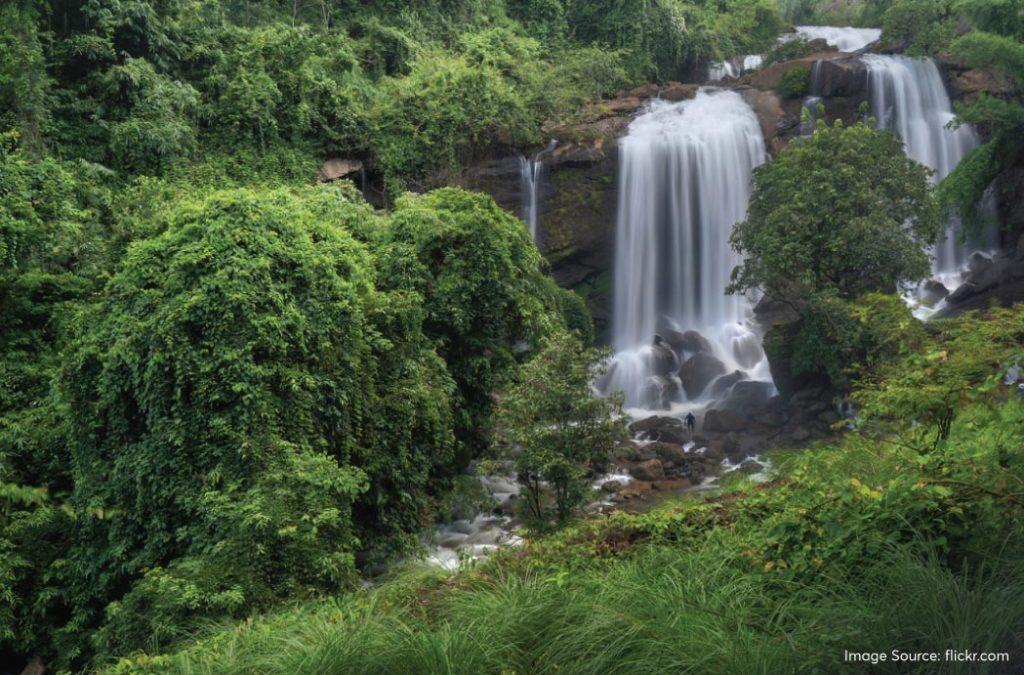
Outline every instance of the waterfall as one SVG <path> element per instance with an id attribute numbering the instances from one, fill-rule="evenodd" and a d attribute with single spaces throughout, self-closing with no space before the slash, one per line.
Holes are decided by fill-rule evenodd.
<path id="1" fill-rule="evenodd" d="M 621 143 L 613 308 L 613 346 L 616 352 L 603 390 L 624 392 L 629 408 L 649 405 L 648 389 L 678 391 L 667 379 L 674 379 L 679 357 L 661 345 L 652 345 L 656 332 L 697 330 L 713 347 L 714 355 L 728 370 L 760 368 L 762 378 L 765 371 L 758 337 L 747 324 L 751 310 L 747 298 L 724 294 L 733 268 L 740 260 L 728 243 L 733 225 L 744 219 L 750 194 L 752 170 L 766 160 L 766 151 L 758 120 L 739 94 L 733 91 L 701 89 L 694 99 L 677 103 L 652 100 L 647 111 L 632 122 Z M 682 392 L 671 397 L 682 401 Z"/>
<path id="2" fill-rule="evenodd" d="M 784 42 L 796 39 L 808 40 L 823 39 L 831 46 L 843 52 L 852 52 L 857 51 L 878 40 L 881 35 L 881 30 L 873 28 L 863 28 L 828 26 L 797 26 L 794 33 L 784 34 L 780 40 Z"/>
<path id="3" fill-rule="evenodd" d="M 532 238 L 536 241 L 537 235 L 539 200 L 539 192 L 543 175 L 543 156 L 555 148 L 557 141 L 552 140 L 546 148 L 530 158 L 520 156 L 521 203 L 522 219 L 527 225 Z"/>
<path id="4" fill-rule="evenodd" d="M 947 176 L 967 153 L 979 144 L 978 135 L 970 125 L 964 125 L 952 130 L 948 126 L 955 116 L 939 70 L 933 60 L 896 56 L 864 55 L 863 60 L 868 69 L 868 83 L 871 108 L 879 127 L 893 130 L 903 141 L 908 156 L 933 170 L 933 180 L 937 182 Z M 940 276 L 954 275 L 963 267 L 972 251 L 997 245 L 995 228 L 991 228 L 976 240 L 965 244 L 961 239 L 959 221 L 951 219 L 945 237 L 934 249 L 933 273 Z"/>

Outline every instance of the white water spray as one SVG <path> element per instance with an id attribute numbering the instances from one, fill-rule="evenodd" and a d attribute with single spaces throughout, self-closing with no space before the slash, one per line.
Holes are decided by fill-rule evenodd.
<path id="1" fill-rule="evenodd" d="M 896 56 L 866 55 L 862 58 L 868 69 L 868 82 L 871 107 L 879 127 L 893 130 L 903 141 L 908 156 L 933 170 L 933 181 L 940 181 L 950 173 L 967 153 L 979 144 L 979 136 L 969 124 L 954 129 L 948 126 L 955 116 L 940 73 L 933 60 Z M 972 251 L 994 247 L 997 243 L 997 230 L 993 227 L 974 240 L 966 243 L 962 241 L 959 222 L 954 218 L 949 224 L 946 235 L 934 248 L 933 272 L 940 277 L 958 275 Z"/>
<path id="2" fill-rule="evenodd" d="M 540 199 L 539 193 L 543 176 L 544 165 L 543 156 L 555 148 L 557 141 L 552 140 L 546 148 L 530 158 L 519 156 L 520 165 L 522 214 L 522 218 L 527 225 L 532 238 L 536 241 L 537 237 L 539 203 Z"/>
<path id="3" fill-rule="evenodd" d="M 741 261 L 728 243 L 733 225 L 744 219 L 750 194 L 752 170 L 767 159 L 758 119 L 737 92 L 701 89 L 694 99 L 678 103 L 652 101 L 647 112 L 633 121 L 621 143 L 613 315 L 613 345 L 617 352 L 604 390 L 625 392 L 628 408 L 648 405 L 645 393 L 660 374 L 674 377 L 677 364 L 664 348 L 651 351 L 655 332 L 697 330 L 711 342 L 716 356 L 729 370 L 750 370 L 753 376 L 768 379 L 758 337 L 749 326 L 750 306 L 746 297 L 725 295 L 732 268 Z M 659 389 L 666 383 L 654 382 Z"/>

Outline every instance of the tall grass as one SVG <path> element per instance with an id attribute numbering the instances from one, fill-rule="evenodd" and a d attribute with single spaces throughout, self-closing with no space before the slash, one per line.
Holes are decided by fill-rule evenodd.
<path id="1" fill-rule="evenodd" d="M 480 579 L 440 600 L 429 618 L 407 608 L 375 599 L 327 604 L 313 611 L 299 611 L 250 622 L 176 655 L 145 662 L 151 671 L 196 674 L 245 673 L 638 673 L 739 673 L 836 672 L 853 669 L 843 662 L 843 651 L 941 651 L 947 648 L 1020 653 L 1024 611 L 1024 556 L 1010 551 L 982 569 L 952 571 L 924 546 L 893 549 L 875 563 L 844 578 L 826 578 L 808 586 L 790 583 L 748 566 L 725 535 L 713 537 L 697 551 L 652 546 L 635 558 L 574 576 L 513 575 Z M 943 663 L 919 672 L 979 672 L 963 664 Z"/>

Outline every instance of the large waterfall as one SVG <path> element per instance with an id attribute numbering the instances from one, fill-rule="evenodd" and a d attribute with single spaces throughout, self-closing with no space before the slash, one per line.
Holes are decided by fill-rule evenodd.
<path id="1" fill-rule="evenodd" d="M 948 126 L 955 116 L 940 73 L 933 60 L 896 56 L 865 55 L 863 59 L 868 68 L 868 79 L 871 108 L 879 126 L 895 131 L 903 140 L 908 156 L 934 170 L 933 180 L 938 181 L 946 177 L 969 151 L 978 145 L 979 139 L 972 126 L 964 125 L 954 129 Z M 965 245 L 961 240 L 958 222 L 952 220 L 945 236 L 935 247 L 933 270 L 937 275 L 953 275 L 963 266 L 972 250 L 994 246 L 995 228 Z"/>
<path id="2" fill-rule="evenodd" d="M 740 261 L 728 243 L 733 224 L 745 219 L 753 169 L 766 160 L 766 150 L 757 117 L 737 92 L 701 89 L 693 100 L 676 103 L 653 100 L 648 110 L 632 122 L 620 147 L 619 200 L 614 278 L 613 343 L 616 353 L 604 390 L 623 390 L 629 407 L 650 406 L 652 383 L 661 392 L 664 405 L 665 378 L 675 378 L 679 355 L 654 342 L 656 333 L 699 331 L 727 370 L 748 369 L 766 377 L 758 336 L 747 324 L 751 308 L 745 297 L 725 295 L 732 268 Z M 676 385 L 670 392 L 671 400 L 685 400 L 685 393 Z"/>

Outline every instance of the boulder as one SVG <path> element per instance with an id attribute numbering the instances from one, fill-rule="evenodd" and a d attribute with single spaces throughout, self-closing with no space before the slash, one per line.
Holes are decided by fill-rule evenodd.
<path id="1" fill-rule="evenodd" d="M 677 464 L 685 461 L 688 456 L 682 445 L 672 443 L 658 442 L 654 442 L 645 447 L 654 453 L 664 463 L 672 462 Z"/>
<path id="2" fill-rule="evenodd" d="M 774 386 L 771 382 L 746 380 L 736 384 L 724 402 L 718 408 L 735 412 L 748 417 L 755 415 L 764 409 L 774 394 Z"/>
<path id="3" fill-rule="evenodd" d="M 779 98 L 774 91 L 767 91 L 744 86 L 739 92 L 757 116 L 765 142 L 770 149 L 776 153 L 783 147 L 775 142 L 780 133 L 786 126 L 785 121 L 786 115 Z"/>
<path id="4" fill-rule="evenodd" d="M 787 303 L 769 298 L 768 296 L 763 296 L 753 308 L 755 318 L 760 325 L 767 328 L 780 323 L 790 323 L 799 319 L 799 316 L 793 308 Z"/>
<path id="5" fill-rule="evenodd" d="M 729 391 L 736 383 L 746 379 L 748 377 L 743 371 L 737 370 L 729 374 L 721 376 L 715 380 L 711 386 L 710 393 L 713 398 L 720 398 L 726 395 Z"/>
<path id="6" fill-rule="evenodd" d="M 656 409 L 669 410 L 672 402 L 680 398 L 679 382 L 674 378 L 662 376 L 652 376 L 647 379 L 640 392 L 640 398 L 644 406 L 650 409 Z"/>
<path id="7" fill-rule="evenodd" d="M 711 409 L 705 413 L 703 421 L 703 430 L 707 432 L 730 432 L 740 430 L 744 425 L 743 419 L 736 413 L 730 410 L 723 410 Z"/>
<path id="8" fill-rule="evenodd" d="M 360 172 L 363 168 L 362 161 L 354 159 L 332 158 L 324 162 L 321 166 L 318 172 L 317 177 L 318 182 L 330 182 Z"/>
<path id="9" fill-rule="evenodd" d="M 684 362 L 679 371 L 680 382 L 689 399 L 695 399 L 699 397 L 710 383 L 719 376 L 725 374 L 727 368 L 719 359 L 710 354 L 703 352 L 698 352 Z"/>
<path id="10" fill-rule="evenodd" d="M 753 459 L 747 459 L 742 462 L 738 470 L 748 475 L 762 472 L 765 468 L 763 464 Z"/>
<path id="11" fill-rule="evenodd" d="M 693 330 L 689 330 L 682 332 L 671 330 L 665 330 L 664 333 L 666 343 L 677 352 L 702 353 L 710 353 L 714 350 L 711 344 L 700 332 Z"/>
<path id="12" fill-rule="evenodd" d="M 630 432 L 642 440 L 661 441 L 682 444 L 688 442 L 689 435 L 685 428 L 684 422 L 679 418 L 663 416 L 653 416 L 631 423 L 628 428 Z"/>
<path id="13" fill-rule="evenodd" d="M 930 279 L 925 281 L 921 288 L 922 299 L 929 304 L 935 304 L 947 297 L 950 292 L 940 281 Z"/>
<path id="14" fill-rule="evenodd" d="M 657 458 L 657 454 L 655 450 L 650 447 L 650 445 L 645 445 L 641 446 L 638 446 L 632 456 L 633 461 L 642 462 Z"/>
<path id="15" fill-rule="evenodd" d="M 973 282 L 965 282 L 951 293 L 947 296 L 946 300 L 948 304 L 956 305 L 980 293 L 982 291 Z"/>
<path id="16" fill-rule="evenodd" d="M 749 333 L 741 337 L 734 338 L 732 345 L 733 356 L 741 367 L 749 369 L 757 365 L 764 356 L 759 337 L 753 333 Z"/>
<path id="17" fill-rule="evenodd" d="M 806 427 L 798 426 L 790 431 L 789 435 L 791 439 L 798 442 L 802 442 L 808 440 L 812 434 L 810 432 Z"/>
<path id="18" fill-rule="evenodd" d="M 650 348 L 648 359 L 648 368 L 651 373 L 658 376 L 663 376 L 671 374 L 676 368 L 678 363 L 676 355 L 663 339 L 660 335 L 655 335 L 653 344 Z"/>
<path id="19" fill-rule="evenodd" d="M 619 481 L 615 480 L 610 480 L 603 483 L 600 488 L 602 492 L 609 493 L 613 493 L 619 491 L 623 485 Z"/>
<path id="20" fill-rule="evenodd" d="M 649 481 L 663 480 L 665 477 L 663 465 L 659 459 L 652 459 L 635 464 L 630 470 L 631 475 L 638 480 Z"/>

